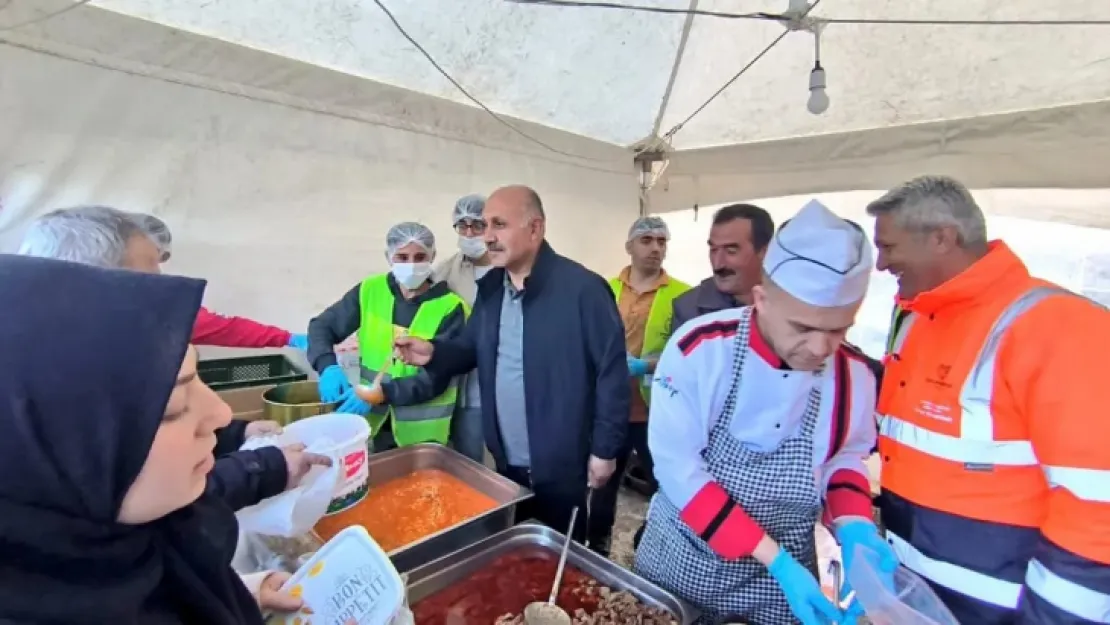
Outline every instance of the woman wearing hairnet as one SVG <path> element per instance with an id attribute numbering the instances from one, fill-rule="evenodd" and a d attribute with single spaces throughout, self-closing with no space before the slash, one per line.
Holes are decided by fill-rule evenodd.
<path id="1" fill-rule="evenodd" d="M 390 266 L 389 273 L 369 276 L 309 323 L 308 359 L 319 375 L 319 393 L 324 401 L 341 403 L 337 411 L 367 416 L 375 451 L 424 442 L 448 443 L 458 389 L 456 380 L 430 374 L 422 368 L 407 365 L 392 357 L 394 339 L 403 334 L 427 339 L 455 337 L 463 331 L 466 317 L 466 304 L 445 283 L 432 281 L 432 263 L 435 258 L 435 238 L 430 229 L 420 223 L 404 222 L 391 227 L 386 236 L 386 256 Z M 360 355 L 360 377 L 363 385 L 371 385 L 380 370 L 385 368 L 381 384 L 357 394 L 337 361 L 334 347 L 356 331 Z"/>
<path id="2" fill-rule="evenodd" d="M 443 281 L 472 308 L 477 294 L 477 281 L 486 275 L 492 266 L 484 240 L 486 224 L 482 216 L 485 200 L 481 195 L 468 195 L 459 199 L 455 204 L 452 216 L 453 227 L 458 234 L 458 252 L 437 264 L 434 273 L 434 280 Z M 460 392 L 460 400 L 452 425 L 452 442 L 456 450 L 478 462 L 484 461 L 485 449 L 477 372 L 475 371 L 465 377 L 465 386 Z"/>

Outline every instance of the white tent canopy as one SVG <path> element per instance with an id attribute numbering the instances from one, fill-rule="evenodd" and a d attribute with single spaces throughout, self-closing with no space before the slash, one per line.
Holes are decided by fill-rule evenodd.
<path id="1" fill-rule="evenodd" d="M 819 40 L 831 107 L 820 116 L 805 109 L 815 37 L 805 30 L 790 32 L 717 97 L 709 98 L 786 30 L 782 21 L 518 3 L 501 0 L 381 0 L 404 30 L 492 115 L 461 94 L 398 29 L 374 0 L 91 0 L 0 0 L 0 249 L 10 250 L 30 218 L 61 205 L 94 202 L 153 212 L 167 219 L 180 243 L 171 270 L 212 278 L 208 301 L 218 308 L 297 326 L 372 270 L 383 269 L 383 230 L 400 219 L 419 219 L 434 226 L 444 255 L 454 247 L 448 216 L 455 197 L 513 182 L 534 185 L 550 207 L 550 237 L 559 250 L 602 272 L 614 271 L 625 259 L 620 239 L 640 209 L 637 148 L 660 152 L 649 208 L 661 212 L 778 195 L 885 188 L 923 172 L 950 173 L 976 188 L 1109 189 L 1110 25 L 954 25 L 827 23 Z M 825 20 L 1110 20 L 1110 2 L 1009 0 L 822 0 L 809 16 Z M 1012 215 L 1110 227 L 1110 211 L 1102 203 L 1062 196 L 1055 204 L 1016 203 L 1001 210 Z M 686 10 L 782 14 L 789 0 L 635 0 L 640 5 Z M 274 294 L 290 292 L 297 297 L 275 313 Z"/>
<path id="2" fill-rule="evenodd" d="M 828 76 L 829 111 L 819 116 L 806 111 L 808 76 L 816 54 L 811 32 L 791 32 L 699 113 L 699 107 L 786 30 L 781 21 L 478 0 L 383 1 L 403 29 L 478 100 L 500 114 L 622 147 L 664 136 L 670 160 L 652 194 L 653 210 L 666 211 L 751 197 L 885 187 L 923 171 L 952 173 L 974 187 L 1100 188 L 1110 186 L 1110 170 L 1101 164 L 1110 140 L 1102 130 L 1110 119 L 1110 25 L 940 25 L 836 22 L 840 20 L 1110 21 L 1110 3 L 1081 0 L 821 0 L 809 17 L 832 21 L 821 29 L 821 60 Z M 113 11 L 438 98 L 473 105 L 394 25 L 374 0 L 338 0 L 307 3 L 270 0 L 96 0 L 37 29 L 0 33 L 15 42 L 38 38 L 40 45 L 72 45 L 144 64 L 157 75 L 186 72 L 194 81 L 228 81 L 301 98 L 312 108 L 352 105 L 335 87 L 306 93 L 279 60 L 226 52 L 170 31 L 135 42 L 134 31 L 151 29 L 104 14 Z M 493 142 L 517 141 L 460 111 L 408 93 L 359 107 L 363 116 L 402 127 L 427 126 Z M 556 150 L 585 158 L 566 157 L 524 140 L 531 148 L 592 167 L 626 168 L 629 156 L 523 125 L 522 130 Z M 622 0 L 619 4 L 731 13 L 785 13 L 789 0 Z M 92 19 L 98 27 L 76 41 L 59 30 Z M 203 50 L 221 59 L 195 58 Z"/>

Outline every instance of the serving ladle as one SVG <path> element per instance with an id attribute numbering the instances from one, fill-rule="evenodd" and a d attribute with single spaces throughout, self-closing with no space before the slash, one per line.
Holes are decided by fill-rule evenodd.
<path id="1" fill-rule="evenodd" d="M 523 615 L 526 625 L 571 625 L 572 621 L 568 613 L 555 603 L 561 583 L 578 512 L 577 506 L 572 509 L 570 524 L 558 563 L 552 589 L 547 602 L 532 602 L 525 607 Z"/>

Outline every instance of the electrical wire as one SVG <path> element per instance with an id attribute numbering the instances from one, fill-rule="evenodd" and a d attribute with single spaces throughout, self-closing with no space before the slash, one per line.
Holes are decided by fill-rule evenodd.
<path id="1" fill-rule="evenodd" d="M 792 31 L 784 29 L 779 35 L 718 89 L 704 102 L 682 121 L 670 129 L 664 136 L 667 140 L 672 137 L 703 110 L 722 93 L 781 42 Z M 820 4 L 822 0 L 815 0 L 802 15 L 797 18 L 802 20 Z"/>
<path id="2" fill-rule="evenodd" d="M 500 115 L 492 110 L 467 90 L 440 65 L 423 46 L 416 41 L 404 28 L 389 9 L 385 6 L 381 0 L 373 0 L 392 23 L 396 30 L 425 57 L 430 64 L 464 96 L 487 113 L 498 122 L 527 140 L 552 152 L 565 156 L 586 161 L 603 162 L 612 162 L 612 159 L 600 159 L 560 150 L 518 128 Z"/>
<path id="3" fill-rule="evenodd" d="M 658 7 L 610 2 L 600 2 L 565 0 L 503 0 L 509 3 L 577 8 L 599 8 L 663 14 L 692 15 L 728 19 L 749 19 L 788 22 L 792 18 L 788 15 L 764 12 L 742 13 Z M 1101 26 L 1110 25 L 1110 20 L 983 20 L 961 19 L 943 20 L 929 19 L 871 18 L 822 18 L 816 18 L 825 23 L 856 24 L 870 24 L 956 26 Z"/>
<path id="4" fill-rule="evenodd" d="M 67 12 L 90 3 L 92 0 L 77 0 L 77 1 L 60 9 L 45 14 L 35 18 L 11 25 L 6 25 L 0 26 L 0 32 L 12 30 L 32 25 L 41 23 Z M 6 8 L 12 3 L 9 2 L 2 7 Z"/>

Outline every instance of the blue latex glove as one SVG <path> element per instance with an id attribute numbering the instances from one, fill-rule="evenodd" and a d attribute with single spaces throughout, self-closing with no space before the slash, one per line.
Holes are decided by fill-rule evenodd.
<path id="1" fill-rule="evenodd" d="M 304 334 L 292 334 L 287 344 L 288 347 L 304 350 L 308 350 L 308 337 Z"/>
<path id="2" fill-rule="evenodd" d="M 319 377 L 318 386 L 318 392 L 323 402 L 334 402 L 339 401 L 346 395 L 351 393 L 352 387 L 344 371 L 337 365 L 331 365 L 324 370 Z"/>
<path id="3" fill-rule="evenodd" d="M 631 377 L 642 377 L 648 373 L 648 365 L 647 361 L 628 355 L 627 362 Z"/>
<path id="4" fill-rule="evenodd" d="M 841 545 L 844 568 L 847 577 L 855 564 L 856 556 L 856 548 L 861 546 L 871 551 L 875 556 L 868 555 L 868 562 L 864 565 L 876 569 L 874 572 L 880 582 L 888 592 L 895 595 L 894 580 L 894 572 L 899 564 L 897 558 L 889 544 L 881 537 L 875 524 L 865 519 L 850 520 L 838 525 L 835 530 L 836 537 Z M 847 622 L 854 623 L 864 612 L 857 599 L 854 598 L 846 610 Z M 849 584 L 846 580 L 842 585 L 841 598 L 842 603 L 852 590 Z"/>
<path id="5" fill-rule="evenodd" d="M 361 416 L 365 416 L 371 411 L 371 406 L 354 394 L 353 388 L 340 398 L 340 404 L 336 411 L 339 413 L 353 414 Z"/>
<path id="6" fill-rule="evenodd" d="M 767 568 L 769 572 L 779 584 L 785 595 L 789 605 L 796 618 L 804 625 L 831 625 L 842 621 L 842 613 L 824 594 L 819 583 L 810 572 L 801 565 L 786 550 L 781 550 Z"/>

